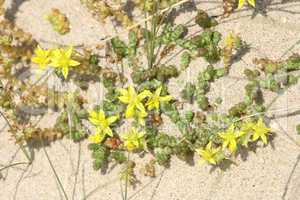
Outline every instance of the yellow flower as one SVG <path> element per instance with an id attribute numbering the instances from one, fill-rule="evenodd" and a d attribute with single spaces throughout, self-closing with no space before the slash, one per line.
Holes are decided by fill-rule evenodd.
<path id="1" fill-rule="evenodd" d="M 252 135 L 253 135 L 253 128 L 255 124 L 251 121 L 245 121 L 247 122 L 243 122 L 241 126 L 241 131 L 244 132 L 244 136 L 243 134 L 240 139 L 241 140 L 241 144 L 246 147 L 248 147 L 248 144 Z"/>
<path id="2" fill-rule="evenodd" d="M 243 123 L 241 127 L 241 131 L 248 133 L 250 132 L 251 134 L 253 132 L 253 128 L 255 124 L 256 123 L 254 123 L 251 121 L 247 121 L 243 122 Z"/>
<path id="3" fill-rule="evenodd" d="M 224 42 L 225 46 L 228 47 L 232 47 L 234 44 L 236 40 L 236 35 L 235 34 L 231 32 L 232 33 L 230 33 L 225 37 Z"/>
<path id="4" fill-rule="evenodd" d="M 142 102 L 143 100 L 144 99 L 152 94 L 149 90 L 145 90 L 139 94 L 137 94 L 135 90 L 131 85 L 127 90 L 125 89 L 119 89 L 119 91 L 121 94 L 122 95 L 118 97 L 121 102 L 127 104 L 128 104 L 125 114 L 126 119 L 127 118 L 138 117 L 138 118 L 142 117 L 146 117 L 147 115 L 146 111 Z"/>
<path id="5" fill-rule="evenodd" d="M 253 131 L 254 131 L 252 138 L 253 141 L 257 141 L 260 138 L 263 142 L 265 144 L 269 143 L 268 142 L 267 137 L 270 133 L 271 129 L 267 127 L 263 121 L 263 120 L 261 117 L 253 127 Z"/>
<path id="6" fill-rule="evenodd" d="M 201 156 L 203 160 L 213 165 L 216 165 L 218 162 L 218 158 L 220 154 L 220 148 L 214 148 L 212 147 L 212 143 L 211 141 L 206 145 L 205 149 L 196 149 L 196 152 Z M 202 163 L 201 161 L 200 163 Z"/>
<path id="7" fill-rule="evenodd" d="M 160 106 L 160 102 L 167 102 L 171 100 L 173 98 L 169 95 L 165 96 L 160 96 L 162 88 L 162 86 L 158 87 L 154 93 L 151 93 L 151 95 L 149 99 L 146 104 L 146 105 L 148 109 L 148 110 L 152 110 L 154 108 L 158 111 Z"/>
<path id="8" fill-rule="evenodd" d="M 234 153 L 237 149 L 237 141 L 241 136 L 245 134 L 245 133 L 241 131 L 237 132 L 235 132 L 235 128 L 233 124 L 226 130 L 227 131 L 218 134 L 223 140 L 223 146 L 222 144 L 223 149 L 227 148 L 228 147 L 231 153 Z"/>
<path id="9" fill-rule="evenodd" d="M 145 133 L 144 131 L 140 132 L 137 132 L 137 131 L 133 126 L 130 131 L 127 133 L 123 134 L 120 136 L 124 143 L 124 145 L 127 149 L 128 151 L 132 151 L 139 148 L 143 148 L 144 144 L 144 137 Z"/>
<path id="10" fill-rule="evenodd" d="M 100 129 L 102 128 L 97 127 L 96 129 L 96 133 L 92 135 L 89 136 L 89 140 L 93 143 L 97 144 L 102 142 L 106 135 L 107 134 L 104 134 L 102 130 Z"/>
<path id="11" fill-rule="evenodd" d="M 73 49 L 74 48 L 70 47 L 66 49 L 61 49 L 63 48 L 53 50 L 53 52 L 51 56 L 51 61 L 50 65 L 54 67 L 59 69 L 62 73 L 65 79 L 67 78 L 69 70 L 69 67 L 74 67 L 80 65 L 80 63 L 76 61 L 71 59 L 72 53 L 73 53 Z"/>
<path id="12" fill-rule="evenodd" d="M 239 0 L 238 5 L 238 9 L 242 8 L 244 5 L 246 0 Z M 247 1 L 251 6 L 255 7 L 255 0 L 247 0 Z"/>
<path id="13" fill-rule="evenodd" d="M 113 135 L 113 133 L 110 127 L 111 124 L 115 122 L 118 118 L 118 116 L 113 116 L 106 118 L 105 114 L 103 110 L 98 111 L 100 112 L 94 111 L 90 111 L 89 114 L 89 121 L 100 128 L 104 135 L 108 135 L 112 137 Z"/>
<path id="14" fill-rule="evenodd" d="M 45 50 L 40 47 L 40 46 L 36 46 L 38 47 L 34 50 L 35 56 L 30 60 L 34 63 L 38 65 L 40 69 L 44 69 L 46 66 L 47 65 L 49 64 L 51 60 L 50 55 L 51 57 L 51 50 Z"/>

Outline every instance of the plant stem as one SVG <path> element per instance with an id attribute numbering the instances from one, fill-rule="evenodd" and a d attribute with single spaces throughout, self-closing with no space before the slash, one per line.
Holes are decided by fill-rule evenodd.
<path id="1" fill-rule="evenodd" d="M 72 196 L 72 200 L 74 200 L 75 196 L 76 188 L 78 180 L 78 176 L 80 164 L 81 158 L 81 144 L 79 140 L 78 147 L 78 153 L 77 164 L 76 168 L 75 177 L 73 189 Z"/>
<path id="2" fill-rule="evenodd" d="M 24 144 L 19 144 L 20 148 L 24 154 L 27 159 L 28 159 L 29 163 L 30 164 L 31 164 L 33 160 L 32 158 L 27 151 L 23 145 Z M 11 130 L 15 130 L 14 129 L 10 123 L 7 117 L 0 111 L 0 114 L 4 119 L 8 125 Z"/>
<path id="3" fill-rule="evenodd" d="M 148 69 L 150 65 L 149 60 L 150 62 L 149 55 L 149 41 L 148 26 L 148 22 L 149 21 L 145 20 L 145 29 L 146 45 L 146 53 L 147 57 L 148 67 Z M 144 18 L 147 19 L 147 11 L 144 11 Z"/>
<path id="4" fill-rule="evenodd" d="M 150 55 L 150 68 L 152 68 L 155 61 L 154 53 L 156 40 L 157 30 L 157 20 L 158 16 L 159 4 L 160 3 L 156 2 L 154 13 L 153 14 L 152 13 L 153 17 L 151 21 L 151 38 Z"/>
<path id="5" fill-rule="evenodd" d="M 17 162 L 19 163 L 14 163 L 6 166 L 2 168 L 0 168 L 0 172 L 4 170 L 17 165 L 21 165 L 25 164 L 30 165 L 30 163 L 26 162 Z"/>
<path id="6" fill-rule="evenodd" d="M 265 111 L 261 112 L 253 113 L 255 114 L 245 116 L 238 119 L 233 122 L 236 122 L 241 121 L 241 120 L 253 117 L 259 115 L 264 114 L 270 111 L 271 112 L 276 112 L 280 111 L 289 110 L 285 108 L 285 109 L 270 110 L 270 109 L 272 106 L 280 96 L 284 94 L 290 87 L 288 86 L 284 88 L 281 92 L 282 93 L 277 94 L 266 107 Z"/>
<path id="7" fill-rule="evenodd" d="M 59 183 L 59 185 L 63 193 L 66 200 L 68 200 L 68 197 L 61 182 L 59 177 L 53 165 L 52 161 L 51 161 L 49 156 L 45 148 L 43 140 L 41 140 L 42 144 L 42 147 L 45 154 L 52 170 L 58 183 Z"/>
<path id="8" fill-rule="evenodd" d="M 128 176 L 126 176 L 125 183 L 125 191 L 124 200 L 127 200 L 128 192 Z M 130 152 L 128 152 L 127 159 L 127 165 L 129 165 L 130 156 Z M 128 169 L 128 166 L 127 167 Z"/>
<path id="9" fill-rule="evenodd" d="M 155 62 L 155 57 L 157 56 L 154 56 L 155 47 L 157 31 L 158 23 L 158 15 L 159 5 L 157 1 L 156 4 L 154 7 L 154 9 L 151 14 L 152 14 L 151 23 L 151 30 L 149 34 L 148 31 L 148 22 L 149 21 L 145 20 L 146 38 L 146 53 L 147 55 L 148 69 L 152 69 Z M 145 19 L 147 19 L 148 14 L 146 10 L 144 13 Z"/>
<path id="10" fill-rule="evenodd" d="M 30 156 L 25 148 L 21 143 L 20 146 L 20 147 L 22 151 L 28 160 L 30 165 L 33 161 L 33 158 Z"/>

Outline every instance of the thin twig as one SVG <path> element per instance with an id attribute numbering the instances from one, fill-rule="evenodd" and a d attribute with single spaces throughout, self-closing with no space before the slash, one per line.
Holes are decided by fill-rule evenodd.
<path id="1" fill-rule="evenodd" d="M 263 112 L 258 112 L 251 115 L 248 115 L 240 118 L 233 122 L 243 121 L 242 120 L 246 119 L 259 115 L 267 113 L 267 112 L 272 113 L 280 112 L 284 111 L 288 111 L 292 109 L 298 109 L 300 108 L 299 104 L 298 106 L 288 108 L 284 108 L 271 110 L 267 110 Z"/>
<path id="2" fill-rule="evenodd" d="M 17 195 L 20 184 L 25 174 L 29 168 L 30 165 L 27 165 L 25 170 L 22 172 L 20 177 L 17 182 L 15 190 L 13 197 L 14 200 L 16 200 Z"/>

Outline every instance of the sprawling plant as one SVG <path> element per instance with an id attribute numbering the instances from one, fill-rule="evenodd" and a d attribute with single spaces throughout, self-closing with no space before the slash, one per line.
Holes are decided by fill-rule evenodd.
<path id="1" fill-rule="evenodd" d="M 168 167 L 172 155 L 186 161 L 195 154 L 200 161 L 220 167 L 224 161 L 233 159 L 243 150 L 248 150 L 260 143 L 267 145 L 273 134 L 268 124 L 267 114 L 276 98 L 267 105 L 264 99 L 264 90 L 281 94 L 298 81 L 299 77 L 295 72 L 300 71 L 300 57 L 297 53 L 284 60 L 277 61 L 266 58 L 258 58 L 254 60 L 254 67 L 243 71 L 248 82 L 245 88 L 245 98 L 222 114 L 216 111 L 223 99 L 211 100 L 208 95 L 214 82 L 227 76 L 237 58 L 249 46 L 236 34 L 231 32 L 224 36 L 216 30 L 218 19 L 210 16 L 203 10 L 199 10 L 195 16 L 195 23 L 200 31 L 193 35 L 189 33 L 189 27 L 183 24 L 176 24 L 169 20 L 175 7 L 185 1 L 170 0 L 152 1 L 134 1 L 136 7 L 145 17 L 143 23 L 136 27 L 133 20 L 123 11 L 126 3 L 90 0 L 81 0 L 102 22 L 111 17 L 130 30 L 126 41 L 117 36 L 108 39 L 105 45 L 105 55 L 86 48 L 58 47 L 45 49 L 28 35 L 6 20 L 0 22 L 0 77 L 0 105 L 10 126 L 10 131 L 19 145 L 29 145 L 33 143 L 47 144 L 66 135 L 75 142 L 88 138 L 94 169 L 104 169 L 111 163 L 124 164 L 120 177 L 127 183 L 135 184 L 137 180 L 134 172 L 135 164 L 130 155 L 137 153 L 150 153 L 155 158 L 143 168 L 143 174 L 155 177 L 155 163 Z M 75 84 L 78 91 L 60 91 L 54 88 L 49 89 L 46 84 L 30 87 L 23 82 L 30 82 L 30 77 L 21 78 L 17 75 L 24 70 L 18 67 L 17 63 L 24 63 L 25 68 L 38 69 L 43 72 L 49 72 L 64 84 Z M 207 63 L 205 69 L 199 72 L 195 82 L 185 81 L 178 100 L 168 90 L 170 79 L 176 78 L 189 67 L 191 62 L 197 62 L 201 59 Z M 89 89 L 90 83 L 101 82 L 106 89 L 105 99 L 99 104 L 87 110 L 89 101 L 80 93 Z M 32 116 L 42 116 L 50 109 L 59 115 L 53 128 L 42 129 L 35 125 Z M 57 32 L 64 34 L 68 31 L 68 22 L 64 15 L 55 9 L 47 18 Z M 161 126 L 164 122 L 163 115 L 169 118 L 182 134 L 177 136 L 161 131 Z M 242 7 L 246 1 L 224 0 L 224 17 L 232 13 L 234 9 Z M 171 63 L 177 49 L 180 63 Z M 183 105 L 196 105 L 195 110 L 183 110 Z M 23 92 L 16 102 L 16 90 Z M 247 0 L 249 4 L 254 7 L 255 0 Z M 122 133 L 121 128 L 127 130 Z M 0 14 L 4 14 L 2 8 Z M 105 67 L 101 63 L 105 63 Z"/>

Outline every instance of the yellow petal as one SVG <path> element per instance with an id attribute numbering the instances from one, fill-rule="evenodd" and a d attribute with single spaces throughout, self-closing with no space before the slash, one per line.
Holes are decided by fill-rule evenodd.
<path id="1" fill-rule="evenodd" d="M 160 87 L 156 89 L 155 94 L 156 96 L 160 96 L 162 88 L 162 86 L 160 86 Z"/>
<path id="2" fill-rule="evenodd" d="M 104 137 L 104 135 L 99 133 L 97 133 L 89 136 L 89 140 L 93 143 L 97 143 L 95 144 L 100 143 L 103 141 Z"/>
<path id="3" fill-rule="evenodd" d="M 139 95 L 138 93 L 138 97 L 141 101 L 142 100 L 147 97 L 151 96 L 152 94 L 149 90 L 146 90 L 142 91 Z"/>
<path id="4" fill-rule="evenodd" d="M 43 57 L 44 56 L 48 54 L 49 52 L 49 50 L 45 50 L 38 45 L 34 52 L 35 52 L 36 55 L 39 56 Z"/>
<path id="5" fill-rule="evenodd" d="M 223 139 L 227 138 L 226 137 L 226 133 L 222 132 L 218 133 L 219 137 Z"/>
<path id="6" fill-rule="evenodd" d="M 144 137 L 145 133 L 144 131 L 138 133 L 138 138 L 140 139 Z"/>
<path id="7" fill-rule="evenodd" d="M 123 96 L 128 96 L 128 91 L 125 89 L 121 88 L 117 90 L 119 91 L 118 92 Z"/>
<path id="8" fill-rule="evenodd" d="M 229 142 L 228 140 L 227 140 L 223 142 L 222 147 L 224 149 L 228 146 Z"/>
<path id="9" fill-rule="evenodd" d="M 212 142 L 211 141 L 207 144 L 206 149 L 210 150 L 211 148 L 212 150 Z"/>
<path id="10" fill-rule="evenodd" d="M 103 132 L 105 132 L 103 133 L 112 137 L 113 136 L 113 132 L 112 132 L 111 128 L 107 127 Z"/>
<path id="11" fill-rule="evenodd" d="M 74 60 L 70 60 L 69 65 L 73 67 L 76 66 L 80 65 L 80 62 Z"/>
<path id="12" fill-rule="evenodd" d="M 92 124 L 96 125 L 100 125 L 100 121 L 96 118 L 89 118 L 89 120 Z"/>
<path id="13" fill-rule="evenodd" d="M 245 133 L 247 132 L 242 131 L 238 131 L 236 135 L 237 138 L 241 137 L 247 134 Z"/>
<path id="14" fill-rule="evenodd" d="M 97 114 L 97 118 L 98 116 L 99 120 L 104 121 L 105 119 L 105 114 L 103 110 L 100 110 Z"/>
<path id="15" fill-rule="evenodd" d="M 155 101 L 154 103 L 154 107 L 155 107 L 157 111 L 159 111 L 160 103 L 159 101 Z"/>
<path id="16" fill-rule="evenodd" d="M 207 161 L 211 164 L 216 165 L 217 164 L 215 159 L 213 158 L 209 158 Z"/>
<path id="17" fill-rule="evenodd" d="M 260 137 L 264 144 L 267 144 L 268 143 L 266 135 L 261 135 L 261 137 Z"/>
<path id="18" fill-rule="evenodd" d="M 96 118 L 97 116 L 97 112 L 93 110 L 89 110 L 88 113 L 89 113 L 89 117 L 92 118 Z"/>
<path id="19" fill-rule="evenodd" d="M 237 147 L 237 143 L 234 141 L 233 141 L 229 143 L 229 150 L 232 152 L 230 153 L 234 153 L 236 151 Z"/>
<path id="20" fill-rule="evenodd" d="M 248 2 L 251 6 L 255 7 L 255 0 L 248 0 Z"/>
<path id="21" fill-rule="evenodd" d="M 118 97 L 118 98 L 121 102 L 126 104 L 130 103 L 130 98 L 127 96 L 122 96 Z"/>
<path id="22" fill-rule="evenodd" d="M 65 51 L 65 55 L 70 58 L 73 52 L 73 47 L 71 46 Z"/>
<path id="23" fill-rule="evenodd" d="M 108 117 L 107 120 L 109 124 L 111 124 L 115 122 L 118 118 L 118 116 L 110 116 L 112 117 Z"/>
<path id="24" fill-rule="evenodd" d="M 132 97 L 136 95 L 136 94 L 135 90 L 133 86 L 129 86 L 128 89 L 128 93 L 130 97 Z"/>
<path id="25" fill-rule="evenodd" d="M 233 133 L 235 128 L 235 127 L 232 123 L 228 129 L 227 128 L 227 133 Z"/>
<path id="26" fill-rule="evenodd" d="M 243 6 L 245 2 L 245 0 L 239 0 L 238 5 L 238 9 L 241 9 Z"/>
<path id="27" fill-rule="evenodd" d="M 169 96 L 160 97 L 160 101 L 163 102 L 167 102 L 171 100 L 172 100 L 172 96 L 168 95 Z"/>
<path id="28" fill-rule="evenodd" d="M 155 107 L 153 102 L 149 102 L 148 104 L 147 102 L 147 106 L 148 110 L 151 110 Z"/>
<path id="29" fill-rule="evenodd" d="M 36 57 L 32 57 L 31 61 L 34 63 L 40 63 L 41 59 L 40 58 L 35 56 Z"/>
<path id="30" fill-rule="evenodd" d="M 136 105 L 137 109 L 138 109 L 142 112 L 145 112 L 145 109 L 142 103 L 140 102 L 139 101 Z"/>
<path id="31" fill-rule="evenodd" d="M 62 73 L 65 79 L 67 79 L 68 74 L 69 70 L 67 67 L 63 67 L 65 68 L 62 68 Z"/>
<path id="32" fill-rule="evenodd" d="M 252 137 L 252 138 L 253 141 L 257 141 L 258 140 L 260 136 L 258 134 L 254 133 Z"/>
<path id="33" fill-rule="evenodd" d="M 130 118 L 134 116 L 135 111 L 135 107 L 132 105 L 128 105 L 126 110 L 125 115 L 126 118 Z"/>

